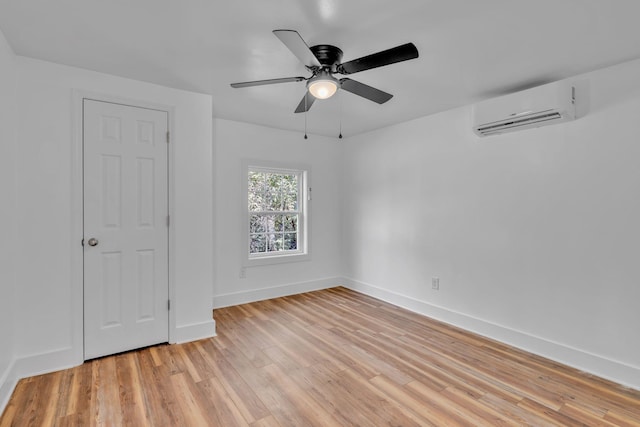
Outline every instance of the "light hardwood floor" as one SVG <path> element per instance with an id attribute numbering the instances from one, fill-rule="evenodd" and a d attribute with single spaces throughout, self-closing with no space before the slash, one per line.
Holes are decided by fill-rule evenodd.
<path id="1" fill-rule="evenodd" d="M 545 426 L 640 426 L 640 393 L 513 348 L 446 325 L 343 288 L 327 290 L 215 310 L 219 337 L 180 345 L 163 345 L 87 362 L 79 367 L 20 381 L 0 421 L 0 426 L 78 425 L 133 426 L 375 426 L 522 425 Z"/>

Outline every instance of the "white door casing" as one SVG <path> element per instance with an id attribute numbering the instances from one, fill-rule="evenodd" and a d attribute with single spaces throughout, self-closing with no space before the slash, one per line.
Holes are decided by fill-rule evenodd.
<path id="1" fill-rule="evenodd" d="M 168 112 L 87 99 L 83 101 L 83 166 L 84 288 L 84 360 L 168 341 L 169 322 L 168 315 L 168 153 L 167 141 Z"/>

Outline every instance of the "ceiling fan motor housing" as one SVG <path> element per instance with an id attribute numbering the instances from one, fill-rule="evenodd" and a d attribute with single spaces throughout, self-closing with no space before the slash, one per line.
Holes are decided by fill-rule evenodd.
<path id="1" fill-rule="evenodd" d="M 332 45 L 325 45 L 323 44 L 310 47 L 310 49 L 314 55 L 318 60 L 323 67 L 327 67 L 332 72 L 336 71 L 336 66 L 341 63 L 343 52 L 340 48 Z"/>

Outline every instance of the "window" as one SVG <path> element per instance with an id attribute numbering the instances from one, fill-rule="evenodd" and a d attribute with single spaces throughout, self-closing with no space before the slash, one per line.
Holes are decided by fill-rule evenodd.
<path id="1" fill-rule="evenodd" d="M 307 174 L 305 170 L 252 166 L 247 167 L 247 209 L 246 228 L 248 232 L 248 257 L 249 261 L 260 260 L 267 261 L 279 258 L 276 262 L 289 261 L 298 256 L 307 254 L 306 217 L 306 186 Z"/>

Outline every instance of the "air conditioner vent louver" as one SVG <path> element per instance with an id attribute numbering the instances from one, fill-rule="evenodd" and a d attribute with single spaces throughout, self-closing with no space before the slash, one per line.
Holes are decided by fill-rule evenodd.
<path id="1" fill-rule="evenodd" d="M 474 106 L 474 132 L 480 136 L 488 136 L 568 121 L 575 119 L 575 89 L 565 81 L 553 83 L 482 102 Z M 525 111 L 522 113 L 513 113 L 513 111 Z"/>
<path id="2" fill-rule="evenodd" d="M 550 112 L 543 112 L 538 114 L 521 117 L 502 122 L 499 122 L 478 127 L 478 132 L 484 135 L 489 135 L 498 131 L 502 132 L 513 127 L 518 127 L 530 124 L 539 123 L 550 120 L 556 120 L 561 118 L 561 114 L 555 111 Z"/>

